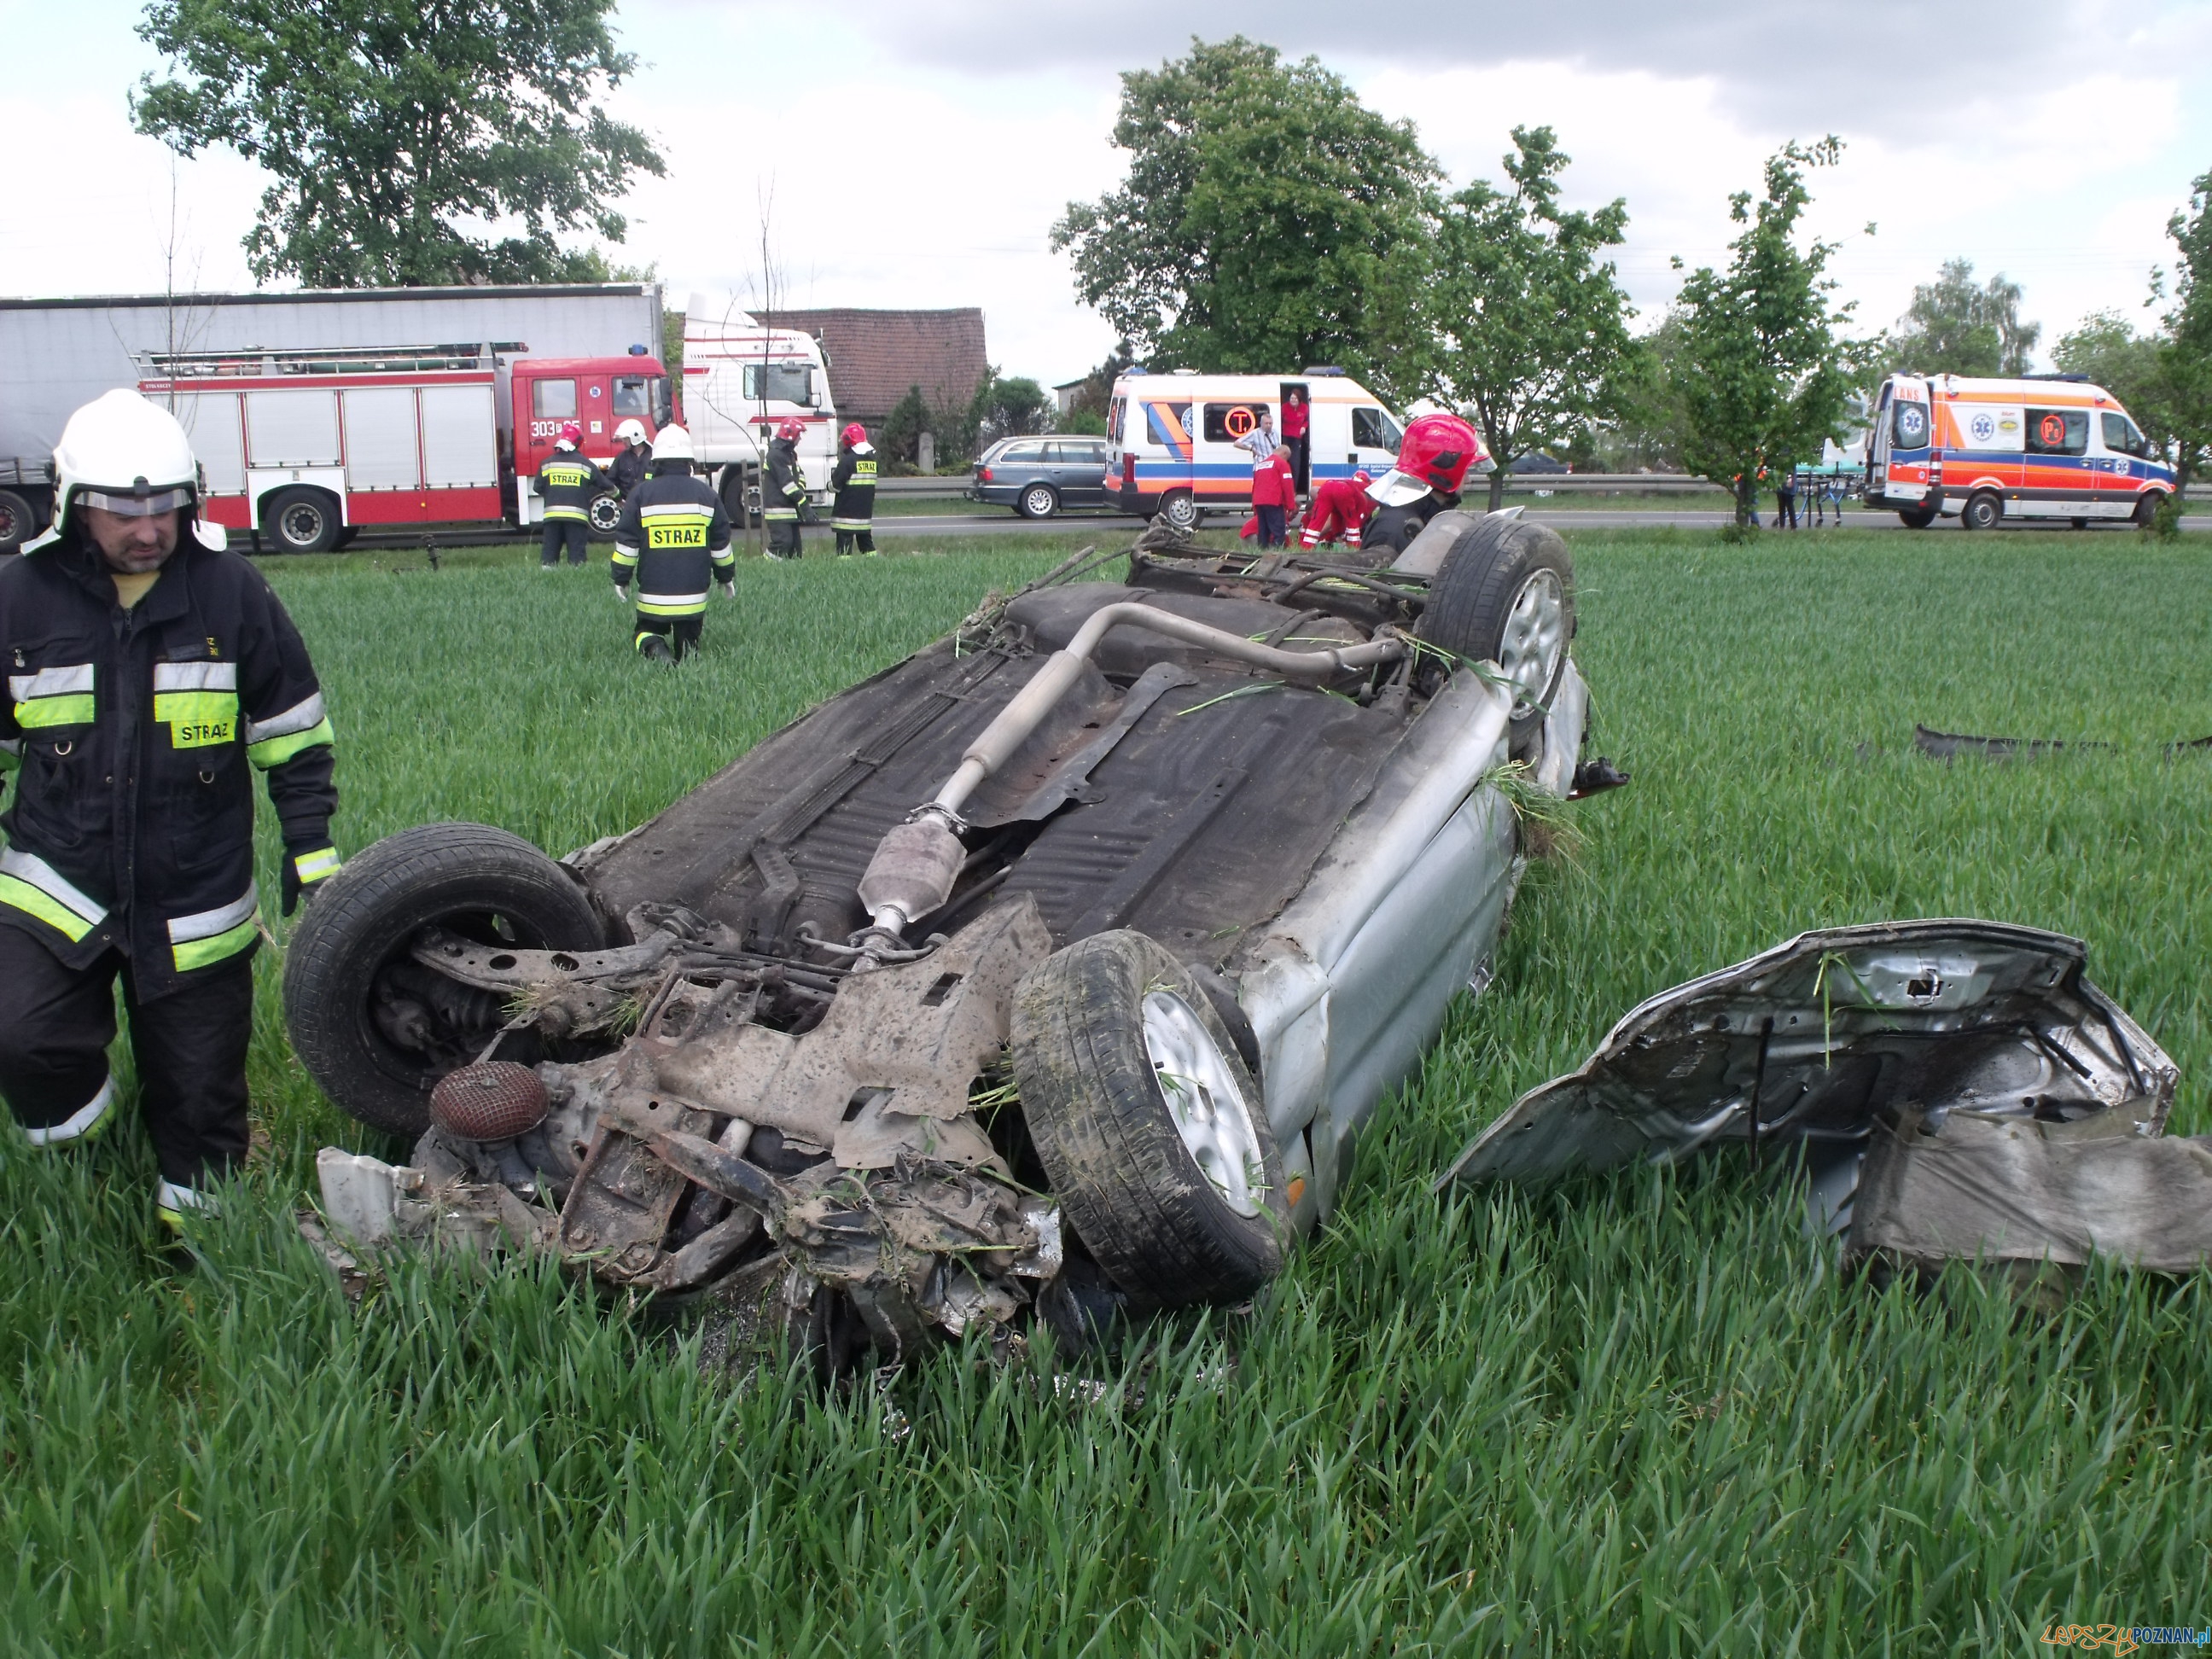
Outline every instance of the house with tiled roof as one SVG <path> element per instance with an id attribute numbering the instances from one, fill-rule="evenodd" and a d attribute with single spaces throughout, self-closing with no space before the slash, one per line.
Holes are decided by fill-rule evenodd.
<path id="1" fill-rule="evenodd" d="M 820 338 L 826 356 L 831 393 L 840 420 L 857 420 L 875 431 L 912 387 L 919 387 L 925 400 L 934 409 L 965 409 L 988 369 L 983 316 L 979 307 L 937 310 L 880 310 L 843 308 L 774 311 L 759 313 L 770 325 L 802 331 Z"/>

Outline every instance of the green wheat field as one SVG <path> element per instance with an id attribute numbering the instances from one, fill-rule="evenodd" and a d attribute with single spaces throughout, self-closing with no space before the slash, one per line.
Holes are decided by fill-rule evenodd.
<path id="1" fill-rule="evenodd" d="M 1113 1354 L 1003 1369 L 958 1346 L 831 1396 L 791 1374 L 705 1377 L 686 1339 L 547 1268 L 403 1265 L 356 1309 L 291 1228 L 321 1143 L 394 1152 L 324 1104 L 289 1059 L 267 950 L 252 1076 L 266 1148 L 190 1267 L 157 1250 L 149 1156 L 134 1123 L 85 1158 L 36 1158 L 0 1142 L 0 1650 L 21 1655 L 360 1656 L 2033 1653 L 2051 1622 L 2184 1625 L 2212 1620 L 2212 1273 L 2179 1281 L 2100 1268 L 2062 1311 L 2030 1314 L 1958 1271 L 1930 1297 L 1839 1282 L 1827 1250 L 1806 1240 L 1786 1171 L 1730 1157 L 1526 1192 L 1431 1196 L 1432 1176 L 1519 1092 L 1575 1064 L 1638 1000 L 1810 927 L 1912 915 L 1986 915 L 2085 937 L 2093 975 L 2180 1063 L 2177 1133 L 2210 1132 L 2212 902 L 2205 878 L 2212 754 L 2163 748 L 2212 732 L 2212 538 L 2158 545 L 2130 533 L 1773 536 L 1736 548 L 1705 532 L 1574 532 L 1594 746 L 1635 774 L 1633 786 L 1576 807 L 1580 848 L 1531 870 L 1486 997 L 1459 1006 L 1420 1079 L 1379 1113 L 1339 1214 L 1256 1308 L 1142 1327 Z M 735 605 L 715 601 L 703 659 L 672 672 L 635 662 L 603 569 L 537 574 L 520 550 L 270 562 L 320 667 L 339 734 L 342 849 L 434 817 L 500 823 L 558 854 L 643 819 L 812 702 L 897 658 L 1109 526 L 927 545 L 915 556 L 743 568 Z M 1912 725 L 2100 743 L 2034 763 L 1936 764 L 1912 750 Z"/>

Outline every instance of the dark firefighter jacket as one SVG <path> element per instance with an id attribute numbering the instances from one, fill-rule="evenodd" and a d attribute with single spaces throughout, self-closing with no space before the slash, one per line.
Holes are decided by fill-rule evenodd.
<path id="1" fill-rule="evenodd" d="M 606 472 L 617 491 L 626 498 L 646 477 L 652 457 L 651 446 L 626 447 L 613 458 Z"/>
<path id="2" fill-rule="evenodd" d="M 1435 514 L 1455 508 L 1461 498 L 1456 493 L 1446 495 L 1433 491 L 1413 502 L 1399 506 L 1377 506 L 1363 535 L 1362 545 L 1369 550 L 1388 550 L 1395 552 L 1404 551 Z"/>
<path id="3" fill-rule="evenodd" d="M 779 438 L 771 441 L 768 453 L 768 485 L 764 493 L 763 516 L 769 522 L 799 520 L 807 505 L 806 484 L 797 459 L 794 441 Z"/>
<path id="4" fill-rule="evenodd" d="M 0 569 L 0 653 L 5 653 L 9 694 L 0 717 L 0 763 L 15 787 L 0 823 L 9 843 L 0 856 L 0 922 L 29 931 L 68 966 L 82 969 L 111 947 L 127 952 L 144 1000 L 174 990 L 178 976 L 252 951 L 257 940 L 252 770 L 264 771 L 288 858 L 302 880 L 318 879 L 337 864 L 327 827 L 336 806 L 331 732 L 316 676 L 299 633 L 261 574 L 244 556 L 201 547 L 187 531 L 153 587 L 125 611 L 96 552 L 74 536 Z"/>
<path id="5" fill-rule="evenodd" d="M 611 558 L 612 578 L 618 591 L 627 589 L 634 574 L 637 582 L 636 607 L 642 615 L 692 616 L 705 611 L 712 580 L 729 580 L 735 568 L 728 519 L 720 500 L 704 480 L 690 474 L 654 474 L 629 495 L 617 531 Z"/>
<path id="6" fill-rule="evenodd" d="M 843 447 L 830 479 L 835 494 L 832 507 L 832 527 L 840 530 L 867 529 L 872 520 L 878 464 L 872 447 Z"/>
<path id="7" fill-rule="evenodd" d="M 611 486 L 611 481 L 592 461 L 575 449 L 557 449 L 540 467 L 538 489 L 545 503 L 544 515 L 546 520 L 586 520 L 590 504 L 595 496 Z"/>

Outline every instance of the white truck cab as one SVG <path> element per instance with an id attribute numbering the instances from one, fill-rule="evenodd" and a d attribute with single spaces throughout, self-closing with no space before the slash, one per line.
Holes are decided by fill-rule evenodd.
<path id="1" fill-rule="evenodd" d="M 699 465 L 708 474 L 737 522 L 745 489 L 757 489 L 769 443 L 782 421 L 798 419 L 805 429 L 798 444 L 798 458 L 812 502 L 826 509 L 831 496 L 828 481 L 836 457 L 838 422 L 829 382 L 826 358 L 819 341 L 803 331 L 765 326 L 727 296 L 694 293 L 685 313 L 682 411 L 693 439 Z M 757 495 L 750 504 L 757 516 Z"/>

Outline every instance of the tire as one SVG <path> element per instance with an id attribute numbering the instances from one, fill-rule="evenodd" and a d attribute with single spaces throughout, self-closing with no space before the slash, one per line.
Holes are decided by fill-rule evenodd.
<path id="1" fill-rule="evenodd" d="M 1195 531 L 1199 525 L 1200 513 L 1191 492 L 1187 490 L 1175 490 L 1165 493 L 1160 499 L 1156 515 L 1164 520 L 1176 530 L 1187 533 Z"/>
<path id="2" fill-rule="evenodd" d="M 260 532 L 270 538 L 278 551 L 293 554 L 322 553 L 332 549 L 341 526 L 336 505 L 326 493 L 314 489 L 297 488 L 283 490 L 264 500 L 260 510 Z"/>
<path id="3" fill-rule="evenodd" d="M 583 887 L 538 848 L 501 830 L 477 824 L 444 822 L 404 830 L 374 844 L 329 878 L 290 933 L 283 969 L 283 1003 L 293 1045 L 309 1074 L 335 1103 L 366 1125 L 403 1136 L 418 1135 L 428 1125 L 428 1091 L 453 1064 L 396 1042 L 378 1012 L 391 1013 L 391 991 L 380 982 L 387 967 L 404 963 L 407 945 L 422 927 L 435 923 L 487 943 L 504 941 L 523 948 L 593 950 L 603 945 L 606 933 Z M 482 1047 L 501 1021 L 498 1000 L 489 1000 L 486 1026 L 456 1030 L 461 1047 Z"/>
<path id="4" fill-rule="evenodd" d="M 1447 551 L 1430 586 L 1428 599 L 1417 629 L 1419 637 L 1468 660 L 1497 662 L 1516 689 L 1510 736 L 1510 752 L 1518 759 L 1533 750 L 1564 672 L 1575 627 L 1572 556 L 1556 531 L 1522 520 L 1486 515 L 1463 532 Z"/>
<path id="5" fill-rule="evenodd" d="M 620 495 L 603 494 L 593 498 L 587 508 L 587 538 L 593 542 L 610 542 L 614 538 L 621 520 L 623 504 Z"/>
<path id="6" fill-rule="evenodd" d="M 1029 1133 L 1070 1224 L 1088 1253 L 1132 1300 L 1149 1308 L 1242 1299 L 1279 1272 L 1289 1228 L 1282 1164 L 1255 1086 L 1202 987 L 1166 948 L 1133 930 L 1113 930 L 1079 940 L 1032 969 L 1017 988 L 1012 1020 L 1012 1057 Z M 1168 1066 L 1189 1066 L 1178 1097 L 1220 1103 L 1210 1122 L 1202 1109 L 1181 1116 L 1170 1107 L 1160 1079 Z M 1200 1166 L 1194 1145 L 1228 1177 L 1218 1181 Z"/>
<path id="7" fill-rule="evenodd" d="M 28 500 L 12 490 L 0 489 L 0 555 L 13 554 L 38 533 L 39 523 L 36 513 Z"/>
<path id="8" fill-rule="evenodd" d="M 343 551 L 354 543 L 359 533 L 359 526 L 348 526 L 339 530 L 333 540 L 332 551 Z"/>
<path id="9" fill-rule="evenodd" d="M 1916 530 L 1926 530 L 1933 525 L 1939 515 L 1936 509 L 1923 507 L 1899 510 L 1898 516 L 1905 526 Z"/>
<path id="10" fill-rule="evenodd" d="M 1981 492 L 1969 497 L 1960 510 L 1960 520 L 1961 528 L 1969 531 L 1984 531 L 1996 529 L 2002 516 L 2002 503 L 1994 494 Z"/>
<path id="11" fill-rule="evenodd" d="M 2150 490 L 2143 493 L 2139 498 L 2132 515 L 2132 522 L 2139 527 L 2148 528 L 2154 524 L 2157 514 L 2166 498 L 2160 491 Z"/>
<path id="12" fill-rule="evenodd" d="M 1057 511 L 1060 504 L 1056 491 L 1048 484 L 1033 483 L 1024 488 L 1018 500 L 1016 511 L 1023 517 L 1032 520 L 1049 519 Z"/>
<path id="13" fill-rule="evenodd" d="M 745 500 L 745 471 L 742 465 L 732 462 L 722 469 L 719 484 L 720 495 L 732 530 L 739 534 L 759 526 L 757 518 L 749 511 Z"/>

